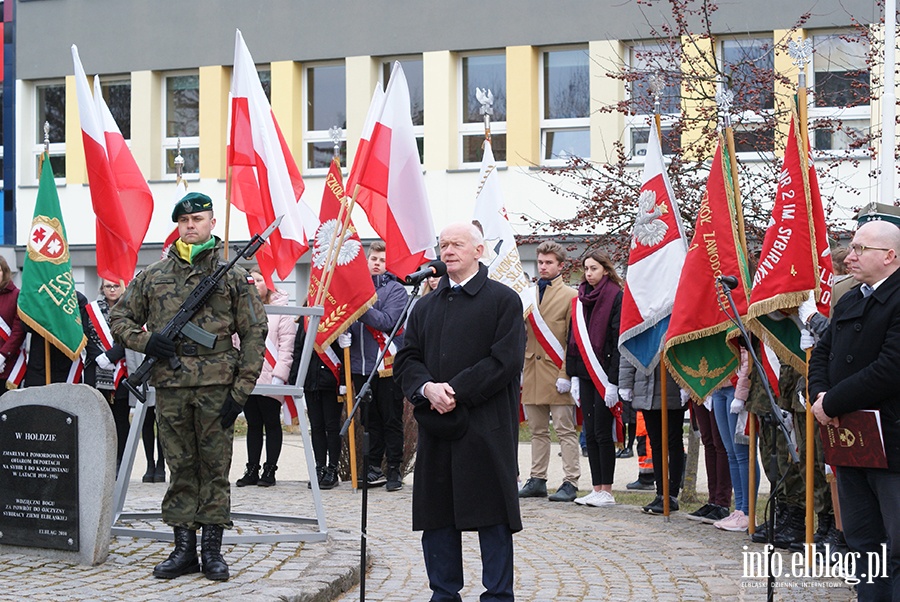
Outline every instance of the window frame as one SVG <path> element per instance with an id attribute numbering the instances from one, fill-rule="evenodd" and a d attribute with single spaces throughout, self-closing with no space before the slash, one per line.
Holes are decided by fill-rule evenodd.
<path id="1" fill-rule="evenodd" d="M 330 127 L 337 126 L 341 127 L 341 136 L 340 140 L 341 152 L 341 166 L 347 166 L 347 131 L 346 124 L 334 124 L 325 130 L 311 130 L 310 113 L 312 100 L 309 95 L 309 71 L 317 68 L 328 67 L 342 67 L 345 85 L 344 96 L 344 118 L 347 119 L 347 89 L 346 85 L 347 69 L 346 61 L 342 59 L 335 61 L 318 61 L 303 65 L 302 83 L 303 111 L 302 119 L 303 127 L 302 167 L 301 172 L 305 175 L 327 175 L 330 166 L 318 167 L 310 167 L 310 145 L 326 143 L 333 148 L 334 143 L 330 133 Z"/>
<path id="2" fill-rule="evenodd" d="M 814 157 L 840 157 L 866 159 L 871 159 L 873 155 L 871 150 L 866 148 L 853 149 L 849 148 L 819 148 L 816 144 L 816 123 L 833 119 L 845 121 L 866 121 L 867 129 L 871 130 L 873 121 L 871 97 L 869 103 L 859 105 L 854 107 L 826 106 L 822 107 L 816 106 L 816 80 L 815 55 L 808 65 L 808 88 L 810 92 L 808 98 L 808 110 L 810 143 Z M 809 33 L 808 38 L 812 43 L 814 54 L 817 47 L 816 38 L 839 38 L 848 34 L 847 30 L 823 30 Z M 871 68 L 869 68 L 869 83 L 871 96 Z M 869 49 L 865 48 L 864 53 L 868 54 Z"/>
<path id="3" fill-rule="evenodd" d="M 645 154 L 636 154 L 637 146 L 634 142 L 634 132 L 643 131 L 655 126 L 655 113 L 637 113 L 625 114 L 625 145 L 628 163 L 632 165 L 643 165 Z M 625 44 L 624 66 L 627 73 L 636 69 L 634 54 L 642 49 L 651 53 L 654 48 L 660 50 L 666 47 L 666 40 L 643 40 Z M 679 79 L 679 101 L 675 112 L 660 112 L 660 126 L 664 136 L 666 131 L 677 127 L 681 119 L 681 107 L 682 101 L 680 91 L 681 83 Z M 629 100 L 633 100 L 632 82 L 626 80 L 623 84 L 625 88 L 625 97 Z M 673 66 L 669 69 L 681 71 L 680 63 Z M 666 153 L 663 143 L 663 157 L 671 157 L 672 153 Z M 647 77 L 652 74 L 648 72 Z"/>
<path id="4" fill-rule="evenodd" d="M 389 83 L 385 78 L 389 76 L 392 68 L 393 62 L 398 61 L 402 64 L 406 61 L 416 60 L 422 63 L 422 79 L 423 83 L 422 98 L 422 119 L 423 123 L 420 125 L 413 123 L 413 132 L 415 135 L 420 156 L 420 163 L 424 166 L 425 130 L 425 122 L 426 118 L 424 96 L 424 57 L 421 53 L 417 55 L 403 55 L 384 57 L 379 58 L 379 70 L 378 77 L 384 91 Z M 405 66 L 404 73 L 406 73 Z"/>
<path id="5" fill-rule="evenodd" d="M 196 150 L 198 156 L 197 165 L 197 171 L 183 171 L 182 175 L 196 177 L 200 175 L 200 113 L 202 109 L 202 104 L 200 98 L 200 76 L 199 69 L 165 72 L 162 77 L 161 96 L 161 143 L 162 179 L 175 181 L 177 177 L 176 171 L 168 172 L 168 152 L 173 151 L 177 152 L 180 143 L 180 149 L 183 157 L 186 150 Z M 196 136 L 167 136 L 168 112 L 168 79 L 182 76 L 196 76 L 198 83 L 198 109 L 197 124 L 198 132 Z"/>
<path id="6" fill-rule="evenodd" d="M 475 161 L 465 161 L 465 138 L 478 137 L 484 138 L 484 120 L 470 123 L 465 121 L 468 95 L 463 88 L 465 59 L 480 56 L 499 56 L 503 58 L 504 66 L 504 96 L 507 96 L 506 79 L 508 71 L 507 60 L 505 49 L 488 50 L 468 52 L 457 54 L 457 86 L 458 110 L 457 119 L 458 131 L 457 135 L 458 147 L 457 160 L 460 168 L 478 168 L 483 160 L 481 156 Z M 506 140 L 507 130 L 507 120 L 495 121 L 492 116 L 490 124 L 491 137 L 502 135 Z M 497 166 L 506 166 L 506 160 L 496 160 Z"/>
<path id="7" fill-rule="evenodd" d="M 590 140 L 590 57 L 588 45 L 543 46 L 540 50 L 538 72 L 538 102 L 540 137 L 540 164 L 547 166 L 563 166 L 568 162 L 568 157 L 547 158 L 548 151 L 547 138 L 548 133 L 559 133 L 584 131 L 587 135 L 588 155 L 580 158 L 589 160 L 591 155 Z M 547 101 L 545 97 L 546 88 L 545 83 L 546 59 L 547 53 L 560 52 L 572 52 L 582 50 L 587 60 L 587 94 L 588 110 L 586 116 L 575 118 L 545 118 Z"/>
<path id="8" fill-rule="evenodd" d="M 47 80 L 37 80 L 31 83 L 32 101 L 30 105 L 33 112 L 31 121 L 34 127 L 31 134 L 38 133 L 39 141 L 32 139 L 28 174 L 34 186 L 39 183 L 40 175 L 38 167 L 40 163 L 40 157 L 45 150 L 43 128 L 43 123 L 37 123 L 40 115 L 40 96 L 39 89 L 43 87 L 57 86 L 62 89 L 64 101 L 66 96 L 66 81 L 59 79 L 49 79 Z M 49 157 L 66 157 L 66 148 L 65 135 L 61 142 L 49 142 Z M 66 180 L 66 174 L 54 178 L 57 185 L 64 185 Z M 65 120 L 65 107 L 63 107 L 63 115 Z M 65 132 L 65 121 L 62 128 Z"/>
<path id="9" fill-rule="evenodd" d="M 775 79 L 774 74 L 775 44 L 772 36 L 758 35 L 743 35 L 741 36 L 724 36 L 716 40 L 720 68 L 722 72 L 726 73 L 725 50 L 725 44 L 729 42 L 750 42 L 759 41 L 768 46 L 768 50 L 770 54 L 773 74 L 771 94 L 772 107 L 759 109 L 744 109 L 739 111 L 733 110 L 731 115 L 732 129 L 735 135 L 739 137 L 742 131 L 752 129 L 766 123 L 767 118 L 771 123 L 771 133 L 772 147 L 767 150 L 735 150 L 736 157 L 744 161 L 768 161 L 774 159 L 777 142 L 777 125 L 774 120 L 775 112 Z M 725 91 L 724 80 L 717 84 L 717 90 Z"/>

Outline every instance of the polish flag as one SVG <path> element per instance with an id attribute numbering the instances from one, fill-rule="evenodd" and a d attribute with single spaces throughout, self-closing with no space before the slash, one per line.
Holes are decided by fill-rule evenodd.
<path id="1" fill-rule="evenodd" d="M 129 282 L 134 275 L 138 253 L 147 231 L 153 211 L 153 200 L 150 190 L 102 96 L 99 77 L 95 77 L 93 98 L 76 46 L 72 45 L 72 53 L 75 70 L 76 86 L 84 149 L 93 208 L 96 216 L 96 246 L 98 274 L 107 280 Z"/>
<path id="2" fill-rule="evenodd" d="M 411 117 L 408 85 L 400 63 L 395 61 L 387 87 L 383 95 L 376 89 L 363 131 L 347 188 L 367 214 L 369 222 L 386 244 L 386 266 L 389 272 L 403 278 L 427 261 L 435 258 L 434 250 L 436 239 Z"/>
<path id="3" fill-rule="evenodd" d="M 272 274 L 276 270 L 280 278 L 285 279 L 291 274 L 300 256 L 308 250 L 308 240 L 313 239 L 319 223 L 316 215 L 300 198 L 304 190 L 302 178 L 265 95 L 253 60 L 239 30 L 236 30 L 235 53 L 229 119 L 229 132 L 228 164 L 230 168 L 231 203 L 246 214 L 250 235 L 260 234 L 280 215 L 284 219 L 257 254 L 257 258 L 268 286 L 273 289 Z"/>

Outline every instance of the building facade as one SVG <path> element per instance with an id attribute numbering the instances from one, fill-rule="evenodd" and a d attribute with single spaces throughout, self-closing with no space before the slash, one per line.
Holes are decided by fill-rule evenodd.
<path id="1" fill-rule="evenodd" d="M 277 118 L 307 184 L 303 199 L 317 212 L 332 147 L 329 128 L 341 127 L 342 164 L 352 159 L 375 85 L 387 79 L 392 61 L 400 60 L 409 82 L 414 118 L 435 226 L 472 218 L 484 130 L 474 88 L 490 88 L 494 96 L 492 132 L 508 214 L 519 232 L 525 234 L 521 215 L 544 219 L 574 215 L 576 202 L 552 191 L 550 184 L 563 182 L 541 167 L 563 166 L 571 154 L 601 162 L 613 159 L 621 142 L 633 168 L 639 170 L 652 108 L 631 114 L 604 110 L 646 90 L 647 76 L 659 67 L 644 64 L 648 52 L 662 43 L 652 34 L 672 19 L 668 1 L 623 2 L 506 0 L 436 3 L 415 1 L 314 3 L 291 0 L 213 0 L 136 2 L 131 0 L 6 0 L 3 7 L 5 25 L 3 105 L 3 245 L 24 245 L 33 212 L 45 123 L 49 123 L 50 153 L 71 244 L 89 250 L 95 233 L 82 144 L 70 47 L 77 44 L 87 74 L 100 74 L 106 99 L 155 197 L 155 210 L 141 261 L 152 261 L 172 226 L 169 215 L 176 188 L 174 160 L 180 146 L 189 187 L 215 198 L 219 236 L 224 233 L 228 103 L 235 28 L 240 28 L 253 56 Z M 816 50 L 810 74 L 811 119 L 841 117 L 844 130 L 816 133 L 812 142 L 820 153 L 845 153 L 861 162 L 834 176 L 856 192 L 837 202 L 848 219 L 853 207 L 878 198 L 878 181 L 867 174 L 874 165 L 868 149 L 854 149 L 847 131 L 881 128 L 878 101 L 846 108 L 842 94 L 869 84 L 867 50 L 842 36 L 854 25 L 879 22 L 875 2 L 759 0 L 753 3 L 722 3 L 714 15 L 715 37 L 690 44 L 723 64 L 739 55 L 788 78 L 797 72 L 789 57 L 772 49 L 807 11 L 814 11 L 794 35 L 811 39 Z M 748 145 L 742 159 L 759 152 L 777 154 L 776 137 L 749 113 L 740 125 Z M 682 101 L 677 76 L 665 95 L 663 127 L 691 107 Z M 92 291 L 96 280 L 89 251 L 77 253 L 76 280 Z M 231 239 L 246 239 L 246 224 L 235 210 L 227 226 Z M 774 78 L 772 99 L 761 99 L 760 111 L 773 110 L 783 83 Z M 374 236 L 360 211 L 353 216 L 364 238 Z"/>

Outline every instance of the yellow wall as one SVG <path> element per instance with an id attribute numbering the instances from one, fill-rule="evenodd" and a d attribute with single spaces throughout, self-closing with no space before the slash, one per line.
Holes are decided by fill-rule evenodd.
<path id="1" fill-rule="evenodd" d="M 371 101 L 373 92 L 379 80 L 379 68 L 380 62 L 369 56 L 346 57 L 346 102 L 347 124 L 345 135 L 347 143 L 347 163 L 352 164 Z"/>
<path id="2" fill-rule="evenodd" d="M 785 50 L 776 48 L 774 55 L 774 69 L 776 77 L 781 76 L 787 78 L 790 83 L 780 81 L 776 79 L 774 90 L 775 96 L 775 113 L 780 116 L 777 123 L 775 152 L 777 157 L 783 157 L 787 137 L 789 133 L 791 108 L 798 90 L 798 79 L 799 69 L 793 64 L 793 60 Z M 774 30 L 773 35 L 773 43 L 778 43 L 790 36 L 794 40 L 799 42 L 807 38 L 805 29 L 793 33 L 788 30 Z M 807 86 L 811 85 L 812 73 L 812 61 L 807 65 Z"/>
<path id="3" fill-rule="evenodd" d="M 294 61 L 278 61 L 271 63 L 271 101 L 273 113 L 297 165 L 302 173 L 303 123 L 302 82 L 302 64 Z"/>
<path id="4" fill-rule="evenodd" d="M 702 138 L 705 129 L 717 127 L 715 122 L 704 122 L 694 121 L 700 108 L 715 103 L 716 86 L 715 79 L 715 64 L 713 60 L 715 40 L 707 38 L 692 38 L 685 35 L 682 39 L 686 63 L 701 66 L 702 71 L 688 75 L 692 81 L 682 83 L 682 112 L 686 120 L 686 126 L 682 135 L 682 147 L 687 148 L 694 142 Z M 707 56 L 707 61 L 693 60 L 689 57 L 702 57 Z M 699 83 L 700 78 L 708 78 L 707 83 Z M 686 157 L 686 159 L 694 159 L 694 157 Z M 692 90 L 690 86 L 697 88 Z M 683 70 L 686 65 L 682 64 Z"/>
<path id="5" fill-rule="evenodd" d="M 200 112 L 199 119 L 200 149 L 199 166 L 201 178 L 225 179 L 226 174 L 226 158 L 228 107 L 228 100 L 231 78 L 231 68 L 220 66 L 207 66 L 199 68 L 199 80 Z"/>
<path id="6" fill-rule="evenodd" d="M 459 164 L 459 147 L 457 123 L 459 119 L 459 101 L 457 93 L 457 56 L 449 51 L 423 52 L 423 98 L 425 109 L 425 121 L 424 125 L 425 147 L 424 166 L 425 170 L 436 169 L 444 170 L 457 168 Z"/>
<path id="7" fill-rule="evenodd" d="M 66 184 L 83 184 L 87 182 L 87 176 L 81 127 L 80 121 L 75 75 L 66 77 L 66 124 L 65 128 L 66 158 Z M 56 143 L 61 141 L 50 141 Z"/>
<path id="8" fill-rule="evenodd" d="M 615 161 L 615 150 L 614 143 L 622 137 L 625 127 L 625 116 L 617 111 L 603 113 L 599 112 L 602 107 L 617 104 L 625 99 L 625 86 L 621 81 L 607 76 L 607 73 L 619 71 L 624 67 L 626 46 L 617 40 L 589 42 L 590 65 L 589 70 L 590 92 L 590 128 L 591 158 L 596 161 Z"/>
<path id="9" fill-rule="evenodd" d="M 540 137 L 538 73 L 540 52 L 536 46 L 516 46 L 506 48 L 506 62 L 507 72 L 506 76 L 507 130 L 507 165 L 512 166 L 540 165 Z"/>

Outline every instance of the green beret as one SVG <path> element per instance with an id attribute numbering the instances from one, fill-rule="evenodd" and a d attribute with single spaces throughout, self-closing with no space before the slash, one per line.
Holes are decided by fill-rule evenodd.
<path id="1" fill-rule="evenodd" d="M 205 211 L 213 211 L 213 205 L 210 197 L 202 193 L 196 192 L 190 192 L 175 204 L 172 215 L 172 221 L 177 223 L 179 215 L 190 214 Z"/>
<path id="2" fill-rule="evenodd" d="M 863 224 L 870 221 L 887 221 L 900 227 L 900 207 L 893 206 L 875 202 L 871 202 L 861 208 L 856 217 L 859 225 Z"/>

